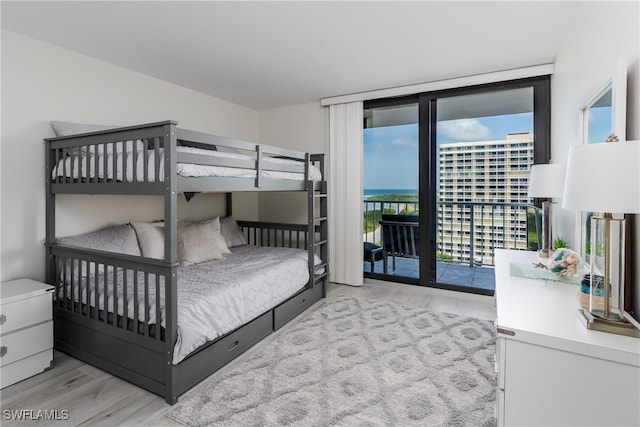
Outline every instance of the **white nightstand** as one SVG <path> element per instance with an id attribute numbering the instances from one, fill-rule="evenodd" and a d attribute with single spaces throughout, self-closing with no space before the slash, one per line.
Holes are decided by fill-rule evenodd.
<path id="1" fill-rule="evenodd" d="M 53 348 L 52 295 L 55 287 L 28 279 L 20 279 L 3 283 L 0 286 L 0 387 L 3 388 L 44 371 L 51 366 L 53 359 Z"/>

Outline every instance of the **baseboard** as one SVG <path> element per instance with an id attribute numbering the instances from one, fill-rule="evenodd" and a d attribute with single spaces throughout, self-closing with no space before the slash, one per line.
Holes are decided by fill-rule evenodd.
<path id="1" fill-rule="evenodd" d="M 412 291 L 424 292 L 425 295 L 445 297 L 494 305 L 495 301 L 495 296 L 490 296 L 443 289 L 412 285 L 400 283 L 367 278 L 365 278 L 364 283 L 366 285 L 381 287 L 389 289 L 393 289 L 402 290 L 411 287 Z"/>

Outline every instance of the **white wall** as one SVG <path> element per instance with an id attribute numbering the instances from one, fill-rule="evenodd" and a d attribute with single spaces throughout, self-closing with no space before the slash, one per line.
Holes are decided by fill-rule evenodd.
<path id="1" fill-rule="evenodd" d="M 23 277 L 44 280 L 45 193 L 44 174 L 44 149 L 43 138 L 55 136 L 49 124 L 53 120 L 100 124 L 129 125 L 170 119 L 178 121 L 180 127 L 232 137 L 258 141 L 259 115 L 256 111 L 221 100 L 7 31 L 2 30 L 2 65 L 1 198 L 1 281 Z M 57 221 L 59 236 L 99 229 L 107 225 L 135 220 L 152 220 L 162 217 L 162 202 L 156 197 L 112 196 L 59 196 Z M 198 195 L 188 204 L 179 202 L 179 215 L 184 218 L 197 219 L 224 213 L 221 196 Z M 243 219 L 258 219 L 258 200 L 254 194 L 234 196 L 234 214 Z"/>
<path id="2" fill-rule="evenodd" d="M 326 113 L 319 102 L 290 107 L 269 110 L 261 112 L 260 119 L 260 143 L 313 153 L 325 153 Z M 307 220 L 306 211 L 306 193 L 261 193 L 260 198 L 260 214 L 261 220 L 266 221 L 300 223 L 305 224 Z"/>
<path id="3" fill-rule="evenodd" d="M 553 160 L 558 163 L 566 162 L 569 146 L 579 144 L 579 111 L 604 85 L 608 79 L 614 75 L 618 59 L 623 58 L 628 62 L 626 131 L 627 139 L 640 139 L 640 94 L 639 39 L 640 6 L 638 2 L 585 2 L 569 31 L 556 60 L 551 89 L 552 94 L 551 143 Z M 633 249 L 635 286 L 634 311 L 640 315 L 640 222 L 636 216 Z M 571 242 L 575 242 L 575 213 L 559 208 L 554 211 L 556 222 L 554 226 L 556 232 L 568 237 Z M 620 189 L 620 196 L 625 193 Z"/>

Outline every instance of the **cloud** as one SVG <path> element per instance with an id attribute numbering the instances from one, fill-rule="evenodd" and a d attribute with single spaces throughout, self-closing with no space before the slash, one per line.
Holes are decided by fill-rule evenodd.
<path id="1" fill-rule="evenodd" d="M 370 148 L 373 151 L 392 151 L 402 147 L 417 148 L 418 146 L 418 142 L 415 138 L 407 137 L 401 137 L 393 140 L 392 141 L 378 142 L 371 145 Z"/>
<path id="2" fill-rule="evenodd" d="M 418 143 L 415 139 L 407 137 L 402 137 L 404 138 L 398 138 L 392 141 L 392 146 L 400 146 L 417 147 Z"/>
<path id="3" fill-rule="evenodd" d="M 486 126 L 482 124 L 475 118 L 465 119 L 443 121 L 438 122 L 438 132 L 455 140 L 466 141 L 485 140 L 489 138 L 490 133 L 490 129 Z"/>

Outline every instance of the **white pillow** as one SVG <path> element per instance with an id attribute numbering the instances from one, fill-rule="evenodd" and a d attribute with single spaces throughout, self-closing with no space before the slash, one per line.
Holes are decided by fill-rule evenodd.
<path id="1" fill-rule="evenodd" d="M 51 121 L 50 124 L 54 131 L 58 137 L 99 131 L 113 129 L 119 127 L 114 125 L 104 125 L 86 124 L 69 122 L 57 121 Z"/>
<path id="2" fill-rule="evenodd" d="M 131 223 L 136 233 L 138 242 L 142 256 L 152 258 L 164 259 L 164 223 L 160 221 L 158 222 L 149 223 L 141 222 L 135 222 Z"/>
<path id="3" fill-rule="evenodd" d="M 57 136 L 66 136 L 112 129 L 117 128 L 121 126 L 109 125 L 103 125 L 87 124 L 59 121 L 51 121 L 50 124 Z M 98 145 L 98 153 L 99 155 L 103 154 L 105 145 L 106 147 L 106 153 L 111 155 L 114 151 L 114 144 L 115 146 L 115 153 L 121 153 L 126 150 L 128 152 L 135 150 L 142 150 L 144 146 L 143 140 L 136 140 L 135 148 L 132 140 L 123 142 L 123 141 L 114 142 L 115 144 L 110 143 Z M 95 151 L 94 147 L 90 147 L 89 153 L 93 155 Z M 81 151 L 82 156 L 86 153 L 84 147 Z"/>
<path id="4" fill-rule="evenodd" d="M 221 233 L 223 235 L 227 245 L 229 248 L 237 246 L 246 245 L 247 243 L 246 239 L 235 219 L 232 217 L 227 217 L 220 219 Z"/>
<path id="5" fill-rule="evenodd" d="M 177 252 L 178 264 L 181 266 L 187 266 L 217 259 L 223 258 L 222 253 L 216 242 L 216 233 L 210 221 L 198 223 L 184 222 L 177 225 Z"/>
<path id="6" fill-rule="evenodd" d="M 164 221 L 150 223 L 138 222 L 131 223 L 136 232 L 142 256 L 153 258 L 164 259 Z M 224 238 L 220 232 L 220 220 L 218 216 L 201 222 L 189 222 L 183 221 L 178 223 L 178 240 L 180 240 L 180 232 L 188 231 L 185 226 L 192 224 L 204 224 L 212 230 L 206 229 L 203 231 L 212 233 L 211 238 L 222 254 L 226 254 L 231 253 Z M 184 227 L 180 228 L 181 224 Z"/>
<path id="7" fill-rule="evenodd" d="M 239 150 L 231 147 L 216 145 L 216 151 L 221 152 L 229 153 L 233 153 L 242 154 L 242 151 Z"/>

